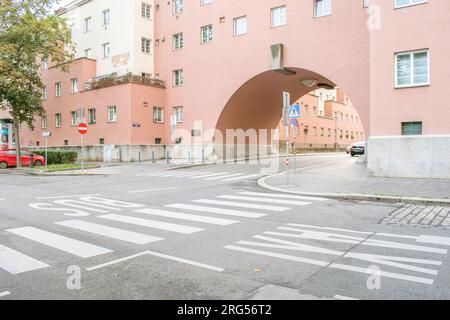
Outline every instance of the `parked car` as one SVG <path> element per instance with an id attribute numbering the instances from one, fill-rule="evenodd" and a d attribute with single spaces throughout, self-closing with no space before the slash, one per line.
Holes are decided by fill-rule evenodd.
<path id="1" fill-rule="evenodd" d="M 0 168 L 5 169 L 9 167 L 16 167 L 17 163 L 16 157 L 17 153 L 16 149 L 0 149 Z M 21 160 L 22 166 L 30 166 L 31 162 L 31 157 L 33 160 L 33 166 L 39 167 L 45 165 L 45 159 L 41 156 L 34 154 L 31 152 L 22 149 L 21 154 Z"/>
<path id="2" fill-rule="evenodd" d="M 366 142 L 359 142 L 354 144 L 353 144 L 350 149 L 350 153 L 352 157 L 356 156 L 357 155 L 363 155 L 365 154 L 365 150 Z"/>

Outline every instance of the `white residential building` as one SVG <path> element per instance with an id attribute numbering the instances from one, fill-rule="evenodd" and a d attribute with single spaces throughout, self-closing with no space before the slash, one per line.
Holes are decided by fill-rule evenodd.
<path id="1" fill-rule="evenodd" d="M 67 22 L 71 28 L 76 50 L 75 58 L 87 57 L 97 61 L 97 76 L 103 76 L 115 73 L 119 75 L 130 73 L 138 75 L 153 76 L 154 62 L 154 0 L 76 0 L 56 12 L 67 19 Z"/>

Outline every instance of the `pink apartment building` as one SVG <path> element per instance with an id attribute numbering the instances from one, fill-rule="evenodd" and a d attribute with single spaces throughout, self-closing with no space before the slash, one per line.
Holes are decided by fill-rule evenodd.
<path id="1" fill-rule="evenodd" d="M 209 129 L 271 130 L 278 127 L 282 114 L 282 91 L 290 92 L 293 103 L 303 97 L 304 103 L 312 97 L 304 96 L 314 90 L 340 88 L 349 98 L 357 111 L 364 130 L 368 144 L 368 173 L 377 176 L 422 177 L 450 178 L 450 97 L 448 90 L 450 43 L 441 37 L 450 32 L 450 1 L 436 0 L 356 0 L 348 1 L 326 0 L 175 0 L 169 1 L 153 0 L 74 1 L 62 14 L 85 8 L 96 11 L 72 16 L 74 25 L 80 24 L 87 29 L 95 28 L 88 17 L 103 14 L 103 20 L 113 25 L 126 10 L 108 10 L 108 4 L 136 8 L 129 12 L 141 28 L 132 28 L 128 35 L 136 42 L 123 41 L 128 37 L 105 39 L 102 27 L 96 43 L 91 39 L 78 49 L 78 57 L 91 55 L 91 47 L 95 45 L 103 50 L 103 56 L 78 60 L 67 75 L 49 69 L 44 76 L 48 80 L 49 96 L 45 103 L 48 109 L 48 126 L 53 126 L 55 114 L 61 109 L 64 127 L 50 130 L 57 133 L 51 144 L 58 145 L 76 143 L 77 135 L 71 125 L 70 113 L 81 107 L 85 110 L 97 108 L 96 123 L 88 138 L 89 143 L 126 144 L 171 144 L 176 141 L 189 146 L 192 141 L 171 136 L 173 117 L 177 128 L 201 133 Z M 107 87 L 83 91 L 86 79 L 104 77 L 106 71 L 119 77 L 127 72 L 143 78 L 161 79 L 164 85 L 158 80 L 117 81 Z M 39 139 L 41 125 L 35 131 L 24 135 L 24 142 L 34 145 Z M 55 82 L 64 82 L 62 98 L 51 97 Z M 81 92 L 72 95 L 67 91 L 75 75 Z M 332 118 L 334 112 L 343 113 L 339 101 L 322 116 Z M 214 139 L 205 138 L 201 145 L 214 146 Z M 323 124 L 325 139 L 332 126 Z M 114 118 L 113 105 L 117 111 L 117 121 L 108 121 Z M 203 122 L 200 130 L 194 126 L 197 121 Z M 152 28 L 151 34 L 142 35 L 147 28 Z M 140 25 L 139 18 L 152 24 Z"/>

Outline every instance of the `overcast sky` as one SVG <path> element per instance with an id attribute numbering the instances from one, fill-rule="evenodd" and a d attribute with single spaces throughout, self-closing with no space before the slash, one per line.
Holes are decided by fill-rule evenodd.
<path id="1" fill-rule="evenodd" d="M 60 1 L 59 2 L 59 3 L 55 5 L 53 9 L 55 9 L 55 10 L 59 8 L 64 6 L 70 2 L 74 0 L 62 0 Z"/>

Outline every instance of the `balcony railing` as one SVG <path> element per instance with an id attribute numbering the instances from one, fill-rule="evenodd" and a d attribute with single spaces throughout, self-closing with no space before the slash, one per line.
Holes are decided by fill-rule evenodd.
<path id="1" fill-rule="evenodd" d="M 85 81 L 84 88 L 86 91 L 99 89 L 126 84 L 136 84 L 165 89 L 165 84 L 162 80 L 145 77 L 138 75 L 129 74 L 118 76 L 115 74 L 111 74 L 111 75 L 99 77 L 86 82 Z"/>

